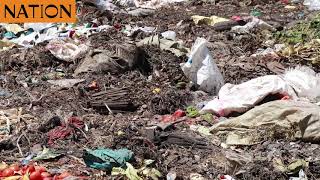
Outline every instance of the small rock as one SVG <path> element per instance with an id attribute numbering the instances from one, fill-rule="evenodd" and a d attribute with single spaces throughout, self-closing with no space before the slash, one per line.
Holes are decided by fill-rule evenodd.
<path id="1" fill-rule="evenodd" d="M 195 161 L 199 162 L 201 158 L 200 157 L 199 155 L 194 155 Z"/>

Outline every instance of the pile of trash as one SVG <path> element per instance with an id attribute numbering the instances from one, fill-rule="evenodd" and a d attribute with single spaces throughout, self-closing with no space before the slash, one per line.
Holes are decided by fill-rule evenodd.
<path id="1" fill-rule="evenodd" d="M 194 180 L 217 179 L 225 180 L 244 179 L 285 179 L 296 180 L 319 179 L 320 158 L 316 156 L 320 151 L 320 75 L 319 46 L 320 0 L 282 0 L 269 2 L 255 1 L 161 0 L 78 0 L 77 5 L 77 23 L 45 23 L 1 24 L 0 75 L 0 179 L 48 180 L 77 179 L 127 179 L 131 180 L 154 179 L 189 179 Z"/>

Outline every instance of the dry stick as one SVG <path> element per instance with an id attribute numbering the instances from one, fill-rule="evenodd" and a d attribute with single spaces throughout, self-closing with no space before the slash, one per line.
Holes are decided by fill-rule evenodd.
<path id="1" fill-rule="evenodd" d="M 17 140 L 17 144 L 16 142 L 20 155 L 23 157 L 24 156 L 19 144 L 19 142 L 21 138 L 23 135 L 22 133 L 18 138 Z"/>
<path id="2" fill-rule="evenodd" d="M 40 98 L 36 99 L 30 92 L 27 92 L 29 91 L 25 88 L 24 87 L 25 91 L 29 97 L 30 102 L 31 102 L 29 106 L 28 110 L 32 110 L 31 109 L 33 106 L 34 101 L 35 102 L 39 102 L 42 98 L 46 96 L 46 93 L 45 95 L 41 95 Z"/>
<path id="3" fill-rule="evenodd" d="M 10 119 L 5 115 L 3 111 L 1 111 L 1 115 L 4 116 L 5 120 L 6 118 L 6 122 L 8 133 L 9 135 L 10 133 L 10 127 L 11 123 L 10 125 Z"/>
<path id="4" fill-rule="evenodd" d="M 109 131 L 113 131 L 114 128 L 117 122 L 117 118 L 112 124 L 109 129 Z"/>
<path id="5" fill-rule="evenodd" d="M 110 113 L 110 114 L 114 114 L 113 113 L 112 111 L 106 103 L 104 103 L 104 104 Z"/>

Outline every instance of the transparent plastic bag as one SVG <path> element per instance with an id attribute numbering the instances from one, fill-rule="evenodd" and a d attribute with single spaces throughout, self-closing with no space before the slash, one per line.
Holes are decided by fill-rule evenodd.
<path id="1" fill-rule="evenodd" d="M 199 85 L 199 89 L 207 92 L 211 94 L 216 95 L 224 84 L 224 80 L 222 75 L 215 62 L 215 61 L 211 55 L 209 50 L 207 47 L 207 42 L 205 39 L 201 38 L 197 38 L 193 46 L 188 60 L 186 63 L 182 64 L 182 69 L 185 75 L 194 83 L 198 85 Z"/>

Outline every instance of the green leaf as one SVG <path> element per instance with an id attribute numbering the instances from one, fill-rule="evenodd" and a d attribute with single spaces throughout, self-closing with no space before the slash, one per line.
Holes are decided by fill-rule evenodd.
<path id="1" fill-rule="evenodd" d="M 114 176 L 121 175 L 125 175 L 126 174 L 124 169 L 119 167 L 114 167 L 112 170 L 111 175 Z"/>
<path id="2" fill-rule="evenodd" d="M 142 178 L 138 176 L 138 172 L 130 163 L 126 163 L 127 167 L 126 171 L 126 175 L 129 180 L 143 180 Z"/>
<path id="3" fill-rule="evenodd" d="M 200 116 L 200 114 L 198 110 L 194 107 L 193 106 L 189 106 L 188 108 L 187 106 L 186 112 L 188 113 L 186 113 L 188 117 L 193 118 Z"/>
<path id="4" fill-rule="evenodd" d="M 135 169 L 131 164 L 127 162 L 126 165 L 127 167 L 125 171 L 123 168 L 113 168 L 111 174 L 111 175 L 115 176 L 119 175 L 123 175 L 127 177 L 130 180 L 143 180 L 142 178 L 138 176 L 138 170 Z"/>

